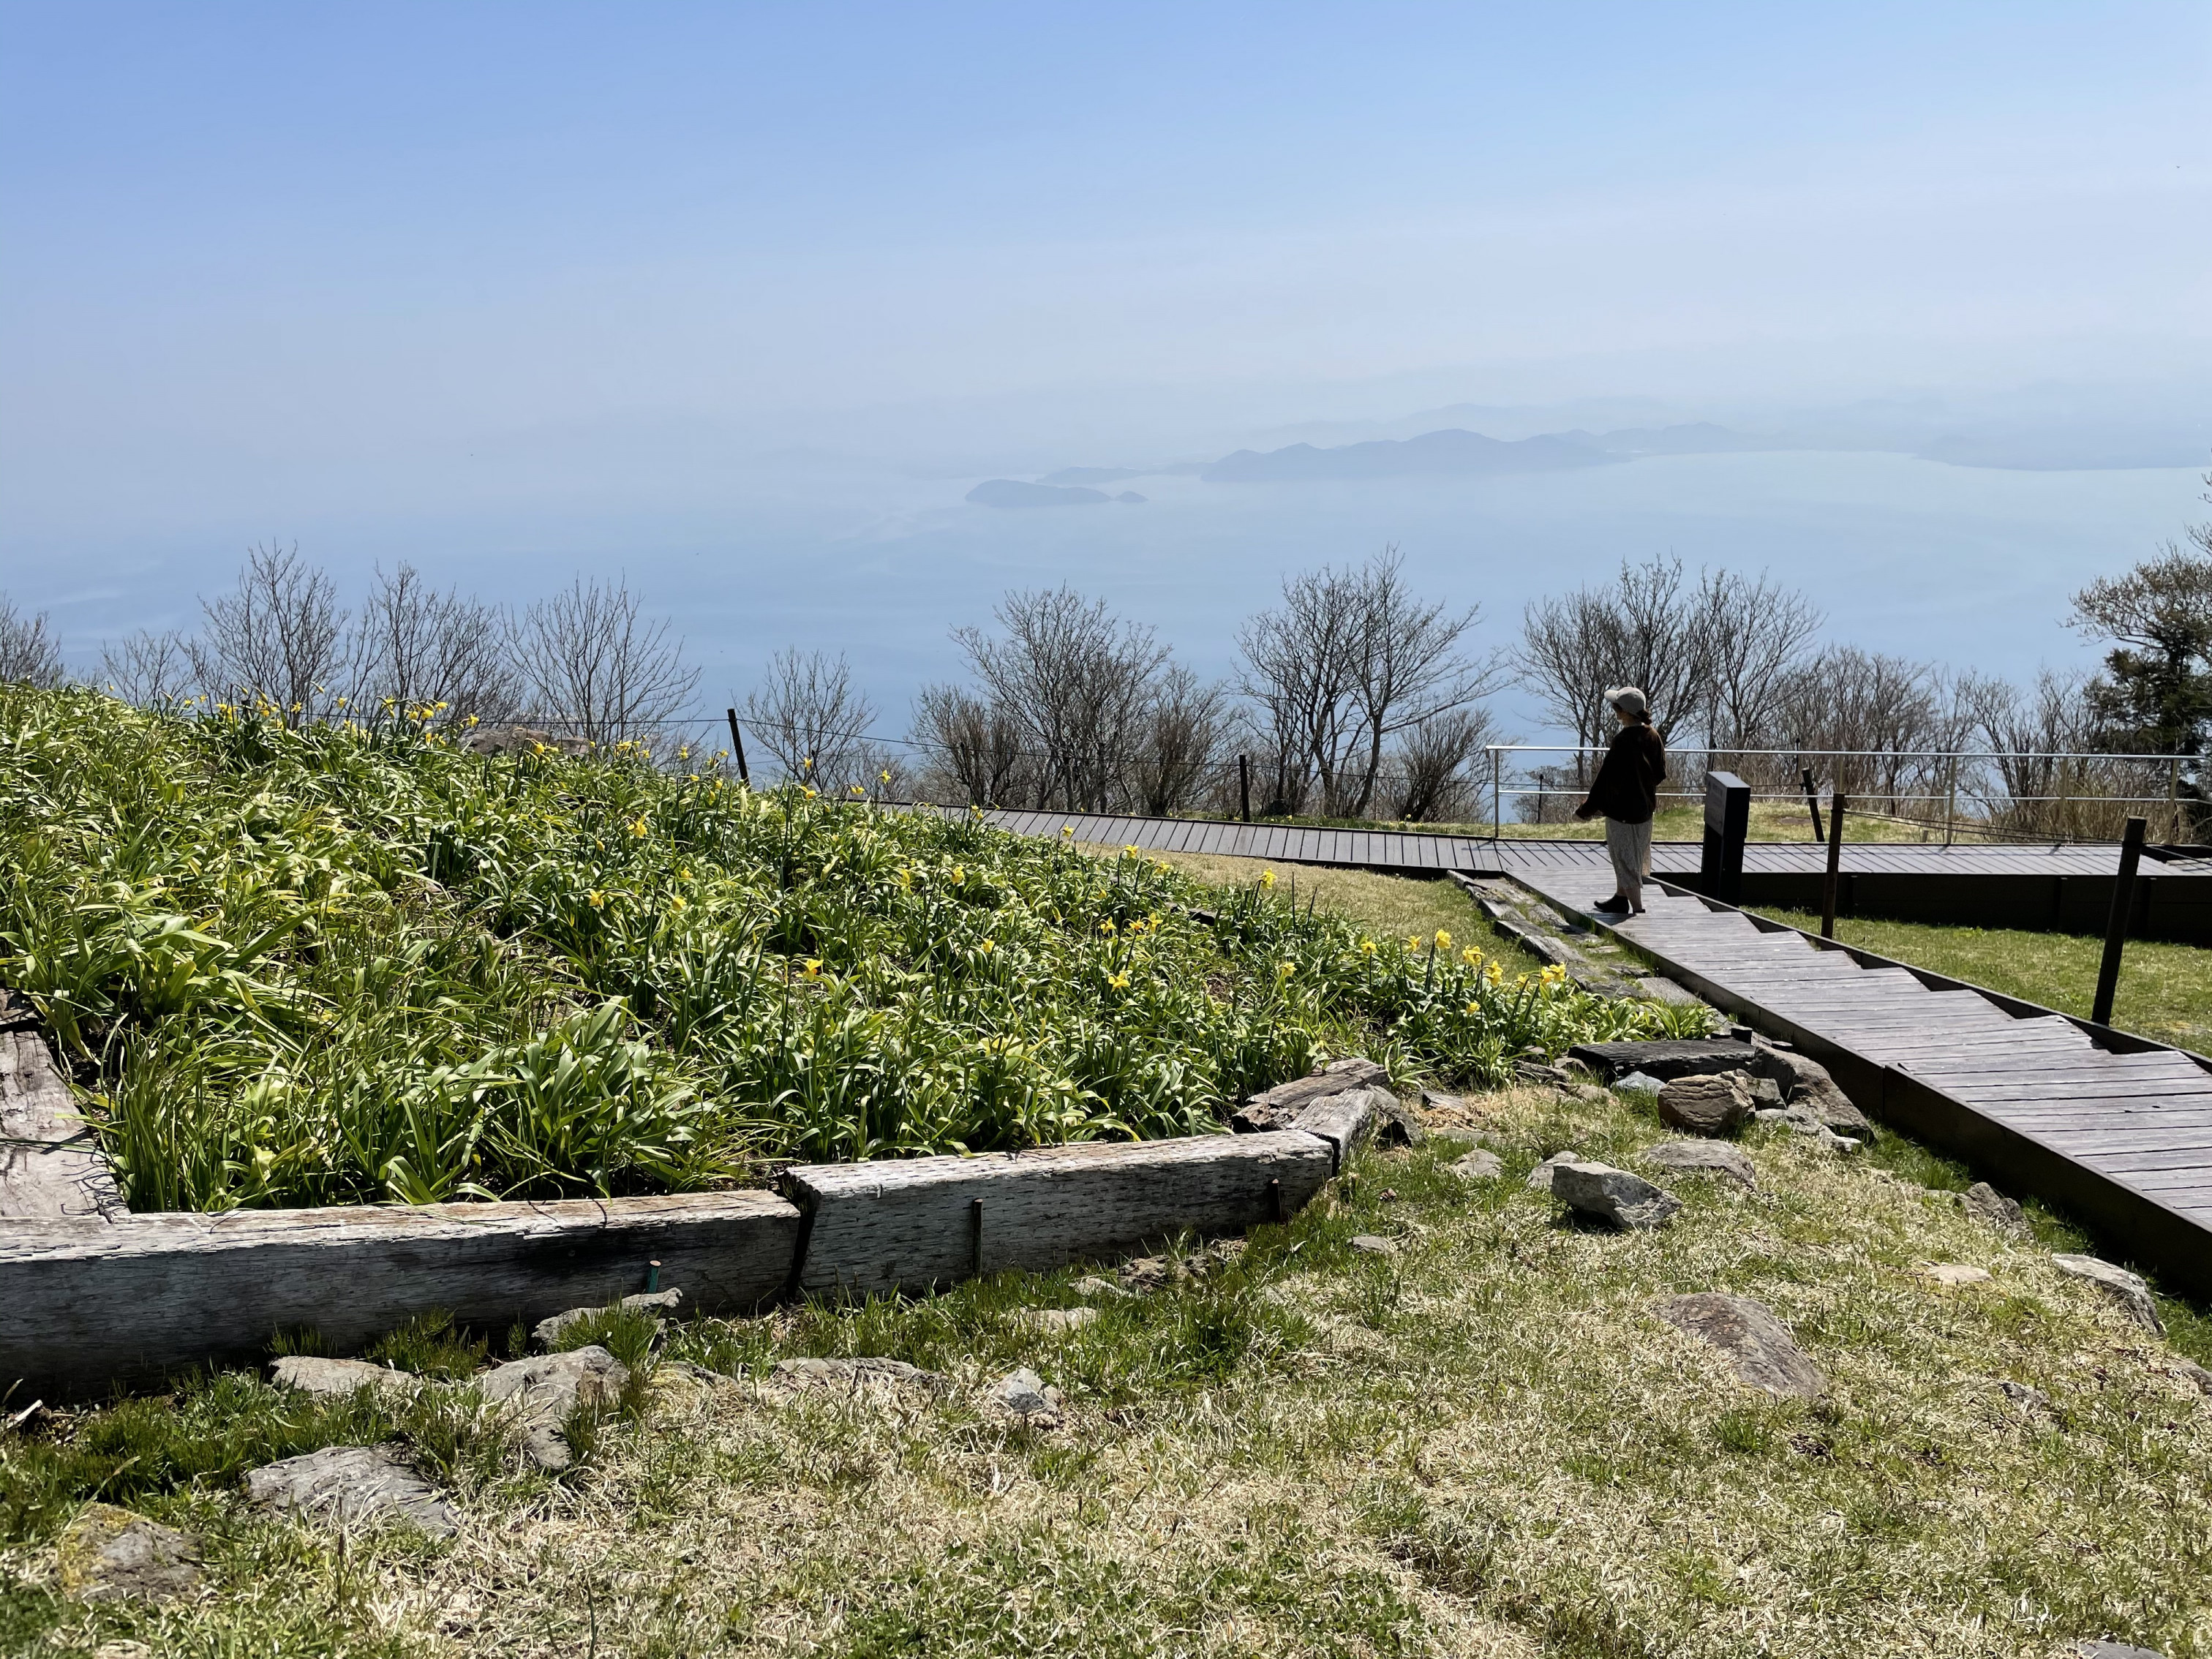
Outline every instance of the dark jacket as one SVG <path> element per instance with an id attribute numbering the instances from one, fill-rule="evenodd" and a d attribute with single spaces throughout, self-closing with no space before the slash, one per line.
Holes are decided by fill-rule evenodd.
<path id="1" fill-rule="evenodd" d="M 1585 802 L 1576 811 L 1578 820 L 1601 816 L 1632 823 L 1648 822 L 1655 812 L 1659 787 L 1668 777 L 1663 742 L 1650 724 L 1638 720 L 1624 726 L 1613 740 Z"/>

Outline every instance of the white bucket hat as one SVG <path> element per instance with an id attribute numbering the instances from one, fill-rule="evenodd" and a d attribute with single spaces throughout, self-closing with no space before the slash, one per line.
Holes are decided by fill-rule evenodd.
<path id="1" fill-rule="evenodd" d="M 1641 689 L 1632 686 L 1609 688 L 1604 694 L 1607 703 L 1622 713 L 1632 715 L 1648 714 L 1649 706 L 1645 694 Z"/>

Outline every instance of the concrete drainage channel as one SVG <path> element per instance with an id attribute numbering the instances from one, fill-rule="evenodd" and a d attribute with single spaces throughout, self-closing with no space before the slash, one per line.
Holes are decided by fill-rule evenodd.
<path id="1" fill-rule="evenodd" d="M 1376 1130 L 1412 1124 L 1377 1065 L 1351 1059 L 1249 1099 L 1226 1134 L 968 1157 L 938 1157 L 787 1170 L 779 1190 L 514 1203 L 131 1214 L 115 1201 L 41 1037 L 17 1028 L 0 1074 L 0 1399 L 60 1402 L 153 1385 L 188 1365 L 260 1362 L 278 1334 L 312 1328 L 333 1352 L 355 1352 L 418 1315 L 441 1310 L 467 1326 L 497 1330 L 672 1285 L 695 1314 L 748 1313 L 788 1296 L 915 1292 L 1005 1269 L 1042 1270 L 1121 1255 L 1176 1235 L 1219 1236 L 1295 1216 Z"/>

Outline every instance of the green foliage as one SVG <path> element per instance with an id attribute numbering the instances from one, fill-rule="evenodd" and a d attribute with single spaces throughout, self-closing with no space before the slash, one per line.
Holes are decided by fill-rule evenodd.
<path id="1" fill-rule="evenodd" d="M 1409 1073 L 1473 1083 L 1502 1080 L 1516 1053 L 1667 1029 L 1656 1006 L 1592 1000 L 1551 975 L 1514 974 L 1439 934 L 1374 942 L 1342 918 L 1296 912 L 1267 881 L 1224 894 L 1131 852 L 1111 862 L 963 821 L 823 800 L 801 787 L 756 793 L 715 774 L 657 771 L 638 753 L 483 758 L 411 726 L 287 728 L 270 715 L 218 708 L 193 719 L 146 713 L 88 692 L 0 689 L 0 981 L 30 993 L 86 1079 L 91 1115 L 137 1208 L 198 1209 L 694 1189 L 740 1178 L 767 1158 L 835 1159 L 1204 1132 L 1234 1097 L 1358 1048 Z"/>

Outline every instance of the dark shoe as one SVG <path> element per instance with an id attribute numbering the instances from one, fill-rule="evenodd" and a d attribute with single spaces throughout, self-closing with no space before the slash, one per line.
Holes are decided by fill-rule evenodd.
<path id="1" fill-rule="evenodd" d="M 1617 894 L 1590 907 L 1595 914 L 1621 915 L 1628 913 L 1631 908 L 1628 901 L 1623 896 Z"/>

